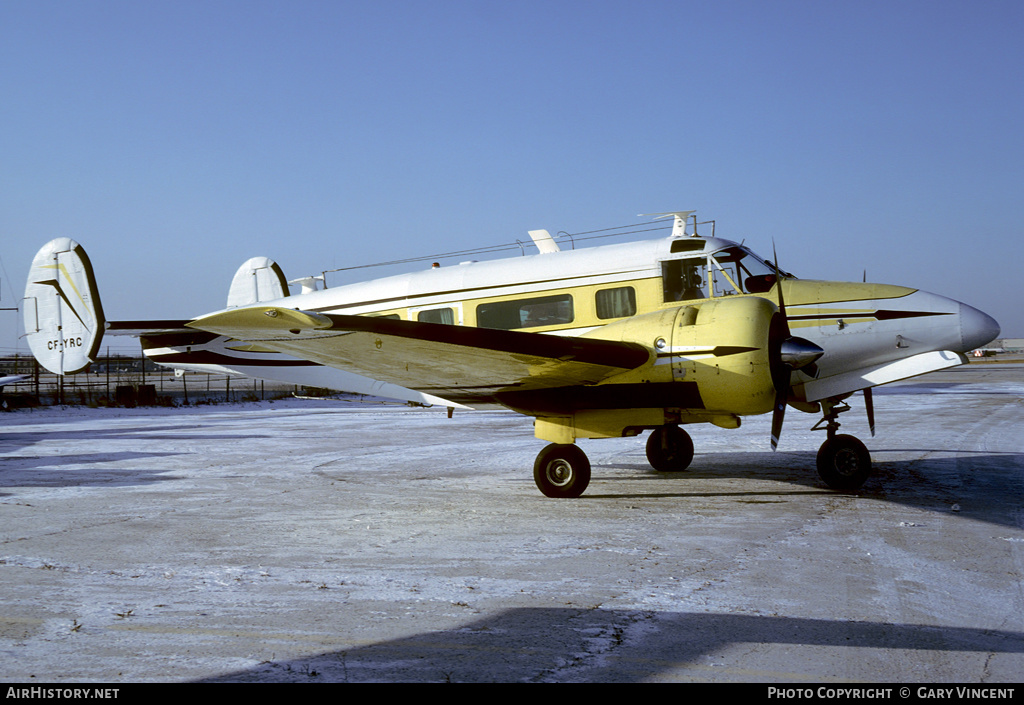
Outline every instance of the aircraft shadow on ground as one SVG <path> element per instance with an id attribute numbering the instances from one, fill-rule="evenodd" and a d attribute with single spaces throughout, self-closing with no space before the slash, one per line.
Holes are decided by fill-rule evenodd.
<path id="1" fill-rule="evenodd" d="M 970 518 L 1019 529 L 1019 509 L 1024 500 L 1021 479 L 1024 474 L 1024 454 L 935 450 L 910 450 L 899 448 L 900 453 L 937 453 L 933 456 L 909 460 L 886 460 L 887 450 L 872 451 L 875 470 L 861 489 L 843 494 L 898 503 L 926 510 L 947 511 L 955 504 Z M 811 494 L 834 494 L 817 475 L 815 452 L 799 451 L 786 453 L 719 453 L 697 454 L 689 470 L 678 473 L 658 473 L 647 465 L 614 463 L 594 465 L 591 487 L 578 501 L 650 497 L 730 497 L 745 498 L 789 496 Z M 703 480 L 729 479 L 753 479 L 783 483 L 772 489 L 708 490 Z M 643 488 L 633 492 L 609 492 L 610 486 L 642 480 Z M 623 469 L 636 470 L 633 476 L 610 472 Z"/>
<path id="2" fill-rule="evenodd" d="M 202 682 L 277 682 L 281 681 L 360 682 L 407 681 L 497 682 L 550 681 L 639 682 L 671 677 L 673 669 L 685 664 L 690 675 L 709 680 L 761 680 L 799 674 L 799 666 L 788 666 L 794 673 L 781 674 L 751 665 L 742 672 L 716 665 L 716 654 L 736 643 L 845 648 L 831 652 L 816 651 L 813 663 L 820 671 L 809 675 L 818 678 L 828 675 L 886 679 L 896 675 L 889 650 L 947 652 L 961 663 L 970 651 L 981 655 L 1024 654 L 1024 633 L 1000 630 L 764 616 L 557 608 L 522 608 L 508 610 L 456 628 L 419 634 L 410 637 L 317 654 L 299 659 L 264 662 L 250 670 L 224 674 Z"/>
<path id="3" fill-rule="evenodd" d="M 180 479 L 179 475 L 173 475 L 165 471 L 142 469 L 137 464 L 154 458 L 181 455 L 175 452 L 152 453 L 127 451 L 125 452 L 51 456 L 0 458 L 0 486 L 33 487 L 77 487 L 98 486 L 109 487 L 134 486 Z M 110 464 L 125 461 L 136 461 L 131 468 L 110 467 Z M 3 497 L 10 493 L 0 493 Z"/>
<path id="4" fill-rule="evenodd" d="M 135 427 L 109 428 L 91 428 L 80 430 L 72 430 L 65 428 L 37 431 L 13 431 L 0 433 L 0 450 L 9 452 L 13 448 L 22 447 L 43 441 L 133 440 L 187 440 L 197 442 L 208 440 L 239 440 L 272 438 L 271 434 L 235 433 L 211 433 L 205 424 L 177 424 L 159 425 L 146 424 Z M 196 429 L 199 433 L 187 433 Z"/>
<path id="5" fill-rule="evenodd" d="M 164 471 L 155 471 L 133 468 L 104 467 L 116 463 L 188 454 L 194 451 L 142 451 L 138 450 L 85 452 L 73 454 L 55 454 L 51 448 L 44 446 L 38 456 L 0 456 L 0 485 L 30 487 L 68 487 L 98 485 L 109 486 L 139 485 L 178 479 Z M 77 442 L 85 441 L 106 442 L 130 441 L 138 448 L 147 442 L 162 443 L 177 441 L 200 444 L 218 440 L 239 441 L 268 438 L 268 435 L 245 433 L 211 434 L 198 424 L 170 424 L 161 426 L 145 425 L 131 428 L 40 431 L 36 432 L 9 432 L 0 434 L 0 452 L 7 453 L 45 441 L 49 444 L 62 441 Z M 193 429 L 203 430 L 198 434 L 187 433 Z"/>

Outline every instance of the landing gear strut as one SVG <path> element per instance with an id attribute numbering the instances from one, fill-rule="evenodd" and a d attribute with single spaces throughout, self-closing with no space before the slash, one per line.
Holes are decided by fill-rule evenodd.
<path id="1" fill-rule="evenodd" d="M 669 424 L 657 428 L 650 434 L 646 446 L 646 455 L 649 462 L 654 469 L 661 472 L 677 472 L 685 470 L 691 464 L 694 453 L 694 448 L 692 440 L 688 433 L 678 426 Z"/>
<path id="2" fill-rule="evenodd" d="M 850 409 L 848 405 L 838 400 L 822 400 L 823 419 L 811 429 L 820 431 L 823 424 L 828 436 L 818 451 L 816 462 L 819 476 L 830 488 L 838 490 L 855 490 L 862 486 L 872 471 L 870 455 L 865 445 L 857 438 L 844 434 L 836 434 L 840 426 L 837 415 Z"/>

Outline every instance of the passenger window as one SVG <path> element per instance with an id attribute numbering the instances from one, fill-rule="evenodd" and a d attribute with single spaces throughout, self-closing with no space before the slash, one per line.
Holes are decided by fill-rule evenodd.
<path id="1" fill-rule="evenodd" d="M 452 325 L 455 323 L 454 310 L 451 308 L 440 308 L 420 311 L 417 315 L 417 320 L 421 322 L 436 323 Z"/>
<path id="2" fill-rule="evenodd" d="M 607 319 L 632 316 L 636 314 L 636 298 L 634 288 L 630 286 L 611 289 L 599 290 L 596 294 L 596 306 L 598 319 Z"/>
<path id="3" fill-rule="evenodd" d="M 484 328 L 510 330 L 534 327 L 556 325 L 571 323 L 574 319 L 573 301 L 571 295 L 557 295 L 535 298 L 486 303 L 477 306 L 477 326 Z"/>

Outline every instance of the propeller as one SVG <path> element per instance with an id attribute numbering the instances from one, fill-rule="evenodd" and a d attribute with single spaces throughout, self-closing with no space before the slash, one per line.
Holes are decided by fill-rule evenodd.
<path id="1" fill-rule="evenodd" d="M 775 245 L 773 241 L 773 253 L 779 313 L 772 319 L 769 332 L 769 357 L 772 378 L 776 393 L 773 411 L 771 434 L 771 444 L 773 451 L 777 449 L 785 414 L 790 388 L 791 372 L 800 369 L 804 369 L 814 376 L 818 373 L 814 362 L 826 352 L 821 347 L 806 339 L 791 334 L 785 306 L 782 282 Z"/>

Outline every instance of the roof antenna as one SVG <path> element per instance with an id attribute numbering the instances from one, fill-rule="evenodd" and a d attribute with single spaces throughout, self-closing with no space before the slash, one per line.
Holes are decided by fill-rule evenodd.
<path id="1" fill-rule="evenodd" d="M 649 217 L 654 216 L 655 220 L 674 217 L 674 222 L 671 237 L 675 238 L 686 236 L 686 223 L 690 216 L 696 212 L 694 209 L 687 211 L 682 211 L 662 213 L 643 214 L 639 214 L 639 217 Z M 694 232 L 693 237 L 696 237 L 696 232 Z"/>

